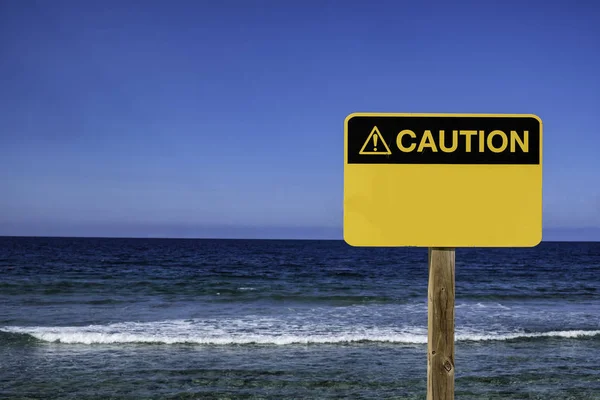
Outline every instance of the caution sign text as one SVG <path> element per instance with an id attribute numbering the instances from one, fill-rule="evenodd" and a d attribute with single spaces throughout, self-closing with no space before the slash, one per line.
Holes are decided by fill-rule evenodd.
<path id="1" fill-rule="evenodd" d="M 541 124 L 538 118 L 531 116 L 497 117 L 467 116 L 357 116 L 347 119 L 347 149 L 348 163 L 369 164 L 540 164 L 540 142 Z"/>

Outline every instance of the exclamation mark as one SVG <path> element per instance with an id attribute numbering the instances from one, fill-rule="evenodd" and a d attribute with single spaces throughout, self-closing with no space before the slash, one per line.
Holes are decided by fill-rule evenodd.
<path id="1" fill-rule="evenodd" d="M 374 149 L 375 153 L 377 151 L 377 147 L 378 135 L 376 134 L 373 135 L 374 143 Z"/>

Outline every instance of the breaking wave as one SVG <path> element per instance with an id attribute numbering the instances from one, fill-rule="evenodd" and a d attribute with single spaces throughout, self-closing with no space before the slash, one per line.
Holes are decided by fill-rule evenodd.
<path id="1" fill-rule="evenodd" d="M 143 323 L 133 322 L 75 327 L 47 327 L 39 326 L 27 327 L 9 326 L 0 328 L 0 341 L 13 340 L 15 335 L 24 335 L 45 342 L 72 344 L 133 344 L 137 343 L 158 344 L 238 345 L 344 344 L 349 343 L 372 342 L 406 344 L 427 344 L 427 331 L 420 327 L 410 327 L 401 329 L 347 326 L 283 326 L 277 323 L 248 324 L 248 321 L 229 321 L 224 326 L 211 322 L 195 320 L 173 320 Z M 458 330 L 455 335 L 456 342 L 470 342 L 525 340 L 544 338 L 578 339 L 585 338 L 600 337 L 600 330 L 567 330 L 540 332 L 530 332 L 516 331 L 510 332 L 462 331 Z"/>

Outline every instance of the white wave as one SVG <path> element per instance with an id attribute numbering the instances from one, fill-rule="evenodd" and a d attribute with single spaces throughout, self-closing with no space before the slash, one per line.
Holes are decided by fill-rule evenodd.
<path id="1" fill-rule="evenodd" d="M 179 344 L 227 345 L 260 344 L 284 345 L 291 344 L 325 344 L 346 343 L 366 341 L 406 343 L 424 343 L 420 337 L 416 337 L 398 335 L 394 336 L 384 335 L 380 336 L 351 334 L 345 335 L 328 335 L 307 337 L 292 335 L 271 336 L 261 335 L 248 335 L 237 337 L 215 337 L 187 336 L 161 337 L 152 335 L 134 334 L 77 333 L 38 332 L 28 332 L 32 336 L 42 341 L 72 344 L 101 344 L 132 343 Z"/>
<path id="2" fill-rule="evenodd" d="M 427 344 L 427 330 L 421 327 L 409 327 L 401 329 L 352 326 L 282 326 L 275 320 L 250 321 L 240 320 L 230 320 L 223 326 L 214 321 L 180 320 L 143 323 L 130 322 L 106 325 L 92 325 L 84 327 L 2 327 L 0 331 L 32 335 L 37 340 L 70 344 L 117 344 L 124 343 L 187 344 L 221 345 L 267 344 L 272 345 L 305 344 L 328 344 L 362 342 L 374 342 L 408 344 Z M 499 332 L 457 331 L 455 341 L 499 341 L 526 338 L 546 337 L 569 338 L 588 337 L 600 335 L 600 330 L 566 330 L 546 332 Z"/>
<path id="3" fill-rule="evenodd" d="M 511 310 L 511 307 L 509 307 L 499 303 L 486 303 L 478 302 L 474 304 L 472 303 L 459 303 L 455 305 L 455 309 L 460 309 L 464 308 L 469 309 L 476 311 L 479 309 L 494 309 L 507 310 Z"/>
<path id="4" fill-rule="evenodd" d="M 455 339 L 458 341 L 498 341 L 528 338 L 554 337 L 559 338 L 573 338 L 590 337 L 600 335 L 600 330 L 568 330 L 564 331 L 532 332 L 493 333 L 485 333 L 479 334 L 475 333 L 463 334 L 457 334 Z"/>
<path id="5" fill-rule="evenodd" d="M 460 303 L 456 304 L 455 309 L 466 309 L 470 311 L 476 312 L 480 312 L 480 309 L 484 308 L 488 310 L 485 311 L 492 312 L 498 310 L 512 310 L 512 308 L 499 303 L 484 303 L 478 302 L 480 303 Z"/>

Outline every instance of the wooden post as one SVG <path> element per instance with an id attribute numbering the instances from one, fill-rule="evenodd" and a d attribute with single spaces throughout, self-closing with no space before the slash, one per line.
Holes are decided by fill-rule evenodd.
<path id="1" fill-rule="evenodd" d="M 454 327 L 455 291 L 455 248 L 429 248 L 428 320 L 428 346 L 427 387 L 427 400 L 454 400 Z"/>

